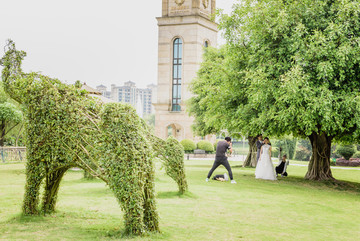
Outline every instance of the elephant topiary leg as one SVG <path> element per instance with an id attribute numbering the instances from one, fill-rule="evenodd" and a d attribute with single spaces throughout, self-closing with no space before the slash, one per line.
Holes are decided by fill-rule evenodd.
<path id="1" fill-rule="evenodd" d="M 35 165 L 36 161 L 29 160 L 27 164 L 26 171 L 26 181 L 24 198 L 23 203 L 23 213 L 26 215 L 33 215 L 38 214 L 39 192 L 41 182 L 44 176 L 43 169 L 43 168 L 36 164 Z"/>
<path id="2" fill-rule="evenodd" d="M 143 204 L 143 198 L 139 189 L 135 189 L 132 188 L 125 190 L 124 195 L 120 200 L 122 199 L 123 210 L 125 211 L 124 217 L 125 221 L 125 232 L 126 234 L 137 235 L 141 235 L 145 233 L 146 229 L 143 221 L 144 213 L 142 208 Z M 116 191 L 118 190 L 113 190 Z"/>
<path id="3" fill-rule="evenodd" d="M 155 187 L 154 186 L 154 175 L 150 173 L 151 177 L 151 178 L 147 179 L 145 183 L 144 190 L 144 223 L 146 226 L 148 231 L 154 232 L 158 232 L 160 231 L 159 227 L 159 223 L 158 214 L 156 211 L 156 207 L 154 191 Z"/>
<path id="4" fill-rule="evenodd" d="M 119 180 L 116 176 L 110 175 L 110 180 L 109 187 L 113 190 L 116 197 L 120 204 L 123 211 L 124 211 L 125 231 L 126 234 L 135 235 L 142 235 L 146 230 L 143 220 L 144 216 L 143 205 L 143 194 L 141 188 L 137 185 L 139 185 L 138 180 L 131 177 L 132 176 L 125 175 Z M 127 173 L 120 167 L 115 167 L 110 169 L 114 174 L 123 173 Z"/>
<path id="5" fill-rule="evenodd" d="M 59 187 L 59 185 L 65 173 L 68 169 L 68 167 L 64 168 L 62 168 L 51 173 L 46 177 L 45 193 L 44 194 L 42 202 L 42 209 L 43 213 L 51 213 L 55 211 L 55 209 Z"/>

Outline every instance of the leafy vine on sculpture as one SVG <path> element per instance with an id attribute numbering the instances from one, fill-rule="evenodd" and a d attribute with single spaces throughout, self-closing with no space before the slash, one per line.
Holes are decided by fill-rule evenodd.
<path id="1" fill-rule="evenodd" d="M 45 214 L 55 211 L 57 196 L 62 178 L 67 170 L 73 167 L 79 167 L 106 182 L 113 192 L 124 212 L 125 230 L 127 234 L 141 235 L 148 231 L 159 231 L 158 217 L 155 200 L 154 171 L 154 161 L 157 145 L 153 140 L 157 138 L 150 133 L 149 129 L 131 106 L 118 103 L 104 104 L 96 99 L 89 97 L 86 91 L 82 90 L 78 86 L 67 85 L 58 80 L 36 73 L 24 73 L 21 68 L 22 61 L 27 54 L 23 51 L 16 50 L 14 41 L 9 40 L 6 47 L 6 52 L 0 63 L 4 67 L 2 73 L 4 88 L 9 95 L 24 106 L 24 110 L 27 147 L 26 181 L 23 205 L 23 214 L 28 215 Z M 176 160 L 179 166 L 171 167 L 179 171 L 186 185 L 183 163 L 179 162 L 183 155 L 180 144 L 174 142 L 167 149 L 168 157 L 162 159 L 164 163 Z M 40 206 L 40 187 L 44 182 L 44 190 Z M 160 139 L 162 143 L 166 142 Z"/>

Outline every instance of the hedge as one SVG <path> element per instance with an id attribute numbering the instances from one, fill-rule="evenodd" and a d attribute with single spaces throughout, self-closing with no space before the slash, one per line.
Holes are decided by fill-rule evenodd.
<path id="1" fill-rule="evenodd" d="M 183 147 L 185 152 L 191 152 L 195 150 L 196 149 L 196 145 L 194 141 L 190 139 L 183 139 L 180 143 Z"/>
<path id="2" fill-rule="evenodd" d="M 212 143 L 208 141 L 202 140 L 203 141 L 199 141 L 197 144 L 197 148 L 203 150 L 205 150 L 207 152 L 212 152 L 214 151 L 214 147 Z"/>

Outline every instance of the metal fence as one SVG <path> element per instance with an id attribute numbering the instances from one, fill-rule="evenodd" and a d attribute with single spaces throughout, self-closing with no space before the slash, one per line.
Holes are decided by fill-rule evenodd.
<path id="1" fill-rule="evenodd" d="M 8 162 L 21 161 L 25 161 L 26 159 L 26 147 L 0 147 L 0 158 L 2 162 Z"/>

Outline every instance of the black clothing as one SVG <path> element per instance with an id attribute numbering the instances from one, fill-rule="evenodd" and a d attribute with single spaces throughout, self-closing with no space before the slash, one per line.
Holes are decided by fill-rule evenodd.
<path id="1" fill-rule="evenodd" d="M 225 154 L 230 147 L 229 143 L 225 141 L 219 141 L 217 145 L 216 152 L 216 159 L 223 157 L 227 157 L 226 156 Z"/>
<path id="2" fill-rule="evenodd" d="M 256 158 L 257 162 L 259 160 L 261 148 L 264 144 L 264 142 L 259 140 L 256 141 L 257 151 L 257 160 Z"/>
<path id="3" fill-rule="evenodd" d="M 264 145 L 264 142 L 259 140 L 257 140 L 256 143 L 257 149 L 261 149 L 262 145 Z"/>
<path id="4" fill-rule="evenodd" d="M 219 166 L 222 165 L 226 168 L 229 174 L 230 179 L 233 180 L 233 176 L 231 168 L 226 156 L 222 157 L 224 158 L 216 157 L 216 159 L 211 169 L 208 174 L 207 178 L 210 178 L 215 169 Z"/>
<path id="5" fill-rule="evenodd" d="M 225 179 L 225 176 L 223 175 L 216 175 L 211 179 L 216 180 L 219 178 L 221 178 Z"/>
<path id="6" fill-rule="evenodd" d="M 275 169 L 277 174 L 281 174 L 285 176 L 288 176 L 287 172 L 285 172 L 283 173 L 286 162 L 282 161 Z"/>

